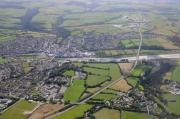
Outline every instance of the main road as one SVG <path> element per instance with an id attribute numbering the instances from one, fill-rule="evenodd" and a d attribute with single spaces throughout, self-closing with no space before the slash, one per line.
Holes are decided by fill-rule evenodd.
<path id="1" fill-rule="evenodd" d="M 100 62 L 104 63 L 109 62 L 113 62 L 117 63 L 126 61 L 128 60 L 129 62 L 133 62 L 137 60 L 137 57 L 128 57 L 112 58 L 93 58 L 83 57 L 81 58 L 59 58 L 58 57 L 59 61 L 64 62 Z M 139 60 L 141 61 L 144 60 L 148 61 L 149 60 L 154 60 L 169 59 L 180 59 L 180 54 L 162 54 L 158 55 L 145 55 L 139 56 Z"/>

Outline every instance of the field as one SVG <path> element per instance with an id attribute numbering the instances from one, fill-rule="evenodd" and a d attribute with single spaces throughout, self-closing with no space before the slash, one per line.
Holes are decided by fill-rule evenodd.
<path id="1" fill-rule="evenodd" d="M 175 81 L 180 82 L 180 66 L 176 66 L 178 67 L 174 67 L 176 68 L 174 69 L 172 79 Z"/>
<path id="2" fill-rule="evenodd" d="M 86 111 L 90 109 L 92 106 L 93 105 L 84 104 L 82 105 L 80 105 L 62 114 L 52 119 L 74 119 L 80 117 L 82 117 Z"/>
<path id="3" fill-rule="evenodd" d="M 65 91 L 64 95 L 64 99 L 67 101 L 74 102 L 78 100 L 83 92 L 84 92 L 85 89 L 84 84 L 84 80 L 80 80 L 76 79 L 77 80 L 73 80 L 73 84 Z"/>
<path id="4" fill-rule="evenodd" d="M 88 77 L 86 81 L 87 85 L 90 86 L 94 86 L 99 85 L 107 80 L 109 78 L 106 76 L 100 76 L 92 75 L 88 75 Z"/>
<path id="5" fill-rule="evenodd" d="M 116 64 L 108 64 L 109 66 L 110 72 L 110 76 L 111 76 L 113 80 L 115 80 L 119 79 L 121 75 L 119 66 Z"/>
<path id="6" fill-rule="evenodd" d="M 115 98 L 117 97 L 117 92 L 105 90 L 104 92 L 103 90 L 103 92 L 99 94 L 92 98 L 94 99 L 101 100 L 101 101 L 114 99 Z"/>
<path id="7" fill-rule="evenodd" d="M 104 76 L 108 75 L 108 71 L 109 73 L 108 69 L 97 69 L 97 67 L 94 68 L 84 67 L 83 70 L 90 73 L 95 74 L 103 75 Z"/>
<path id="8" fill-rule="evenodd" d="M 180 105 L 179 107 L 180 103 L 180 96 L 179 95 L 165 94 L 163 95 L 164 99 L 166 99 L 168 101 L 167 108 L 169 111 L 169 112 L 173 112 L 177 114 L 180 114 L 180 110 L 179 112 L 180 109 Z"/>
<path id="9" fill-rule="evenodd" d="M 25 119 L 29 116 L 24 114 L 22 114 L 26 111 L 30 111 L 33 110 L 33 109 L 36 105 L 37 104 L 33 102 L 29 102 L 24 100 L 21 100 L 19 101 L 15 104 L 9 108 L 3 113 L 2 114 L 1 116 L 0 114 L 0 119 Z"/>
<path id="10" fill-rule="evenodd" d="M 122 112 L 122 119 L 159 119 L 155 117 L 153 116 L 151 116 L 147 114 L 142 113 L 130 112 L 129 112 L 125 111 L 127 112 Z"/>
<path id="11" fill-rule="evenodd" d="M 6 59 L 1 57 L 0 58 L 0 64 L 2 64 L 6 63 Z"/>
<path id="12" fill-rule="evenodd" d="M 117 110 L 102 108 L 104 109 L 102 109 L 94 114 L 95 118 L 98 119 L 120 119 L 120 111 L 117 111 Z"/>
<path id="13" fill-rule="evenodd" d="M 33 112 L 31 116 L 30 115 L 29 119 L 41 119 L 46 116 L 51 114 L 56 111 L 60 109 L 65 105 L 62 104 L 44 104 L 40 106 L 37 110 Z"/>
<path id="14" fill-rule="evenodd" d="M 128 84 L 129 84 L 134 87 L 135 87 L 139 79 L 134 77 L 128 77 L 127 80 Z"/>
<path id="15" fill-rule="evenodd" d="M 64 75 L 67 76 L 74 76 L 75 75 L 75 71 L 71 70 L 68 70 L 64 72 Z"/>
<path id="16" fill-rule="evenodd" d="M 143 75 L 148 71 L 149 71 L 150 68 L 151 70 L 151 66 L 143 65 L 145 64 L 141 64 L 137 66 L 136 67 L 131 73 L 132 76 L 138 77 Z"/>
<path id="17" fill-rule="evenodd" d="M 133 63 L 119 63 L 120 68 L 122 73 L 126 73 L 125 74 L 129 73 L 129 72 L 133 65 Z"/>
<path id="18" fill-rule="evenodd" d="M 112 89 L 123 92 L 128 92 L 132 87 L 129 85 L 128 84 L 126 80 L 123 79 L 118 82 L 113 86 L 112 85 Z"/>
<path id="19" fill-rule="evenodd" d="M 108 78 L 110 78 L 107 76 L 109 76 L 113 79 L 111 80 L 116 80 L 120 78 L 120 70 L 118 65 L 116 64 L 101 64 L 91 63 L 93 64 L 88 64 L 84 65 L 83 70 L 84 68 L 84 71 L 88 72 L 94 75 L 88 75 L 86 82 L 88 86 L 94 86 L 98 85 L 102 83 L 105 83 Z"/>

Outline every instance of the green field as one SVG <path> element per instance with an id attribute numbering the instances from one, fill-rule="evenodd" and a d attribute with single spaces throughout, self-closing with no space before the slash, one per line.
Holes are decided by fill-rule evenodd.
<path id="1" fill-rule="evenodd" d="M 104 76 L 108 75 L 108 73 L 109 71 L 105 69 L 100 69 L 94 68 L 84 67 L 83 70 L 90 73 L 95 74 L 99 74 Z"/>
<path id="2" fill-rule="evenodd" d="M 92 106 L 93 105 L 84 104 L 83 105 L 79 105 L 76 107 L 58 116 L 52 119 L 75 119 L 83 116 L 85 112 L 91 108 Z"/>
<path id="3" fill-rule="evenodd" d="M 64 75 L 67 76 L 74 76 L 75 75 L 75 71 L 73 70 L 68 70 L 64 72 Z"/>
<path id="4" fill-rule="evenodd" d="M 175 81 L 180 82 L 180 66 L 176 66 L 178 67 L 174 67 L 176 68 L 174 69 L 172 79 Z"/>
<path id="5" fill-rule="evenodd" d="M 95 86 L 100 84 L 107 80 L 109 78 L 106 76 L 102 76 L 92 75 L 88 75 L 88 77 L 86 81 L 87 85 L 90 86 Z"/>
<path id="6" fill-rule="evenodd" d="M 130 112 L 126 112 L 128 111 L 122 113 L 122 119 L 157 119 L 159 118 L 146 114 L 142 113 Z"/>
<path id="7" fill-rule="evenodd" d="M 134 77 L 128 77 L 127 80 L 128 84 L 129 84 L 134 87 L 135 87 L 139 79 Z"/>
<path id="8" fill-rule="evenodd" d="M 138 77 L 143 75 L 152 68 L 151 67 L 151 66 L 146 65 L 142 64 L 141 64 L 137 66 L 136 67 L 131 73 L 132 76 Z"/>
<path id="9" fill-rule="evenodd" d="M 6 63 L 6 59 L 1 57 L 0 58 L 0 64 L 2 64 Z"/>
<path id="10" fill-rule="evenodd" d="M 169 112 L 173 112 L 177 114 L 180 114 L 180 110 L 179 112 L 180 108 L 180 105 L 179 107 L 180 103 L 180 95 L 165 94 L 164 94 L 163 96 L 165 100 L 166 99 L 168 101 L 167 108 Z"/>
<path id="11" fill-rule="evenodd" d="M 106 101 L 104 100 L 110 100 L 117 97 L 117 95 L 115 94 L 103 94 L 101 93 L 92 98 L 95 99 Z"/>
<path id="12" fill-rule="evenodd" d="M 30 102 L 23 100 L 18 101 L 16 104 L 15 104 L 7 109 L 4 113 L 3 112 L 1 116 L 0 114 L 0 119 L 25 119 L 29 116 L 24 114 L 22 114 L 26 111 L 30 111 L 34 109 L 33 108 L 36 106 L 36 103 L 32 102 L 31 104 Z"/>
<path id="13" fill-rule="evenodd" d="M 115 80 L 120 79 L 121 73 L 120 74 L 120 69 L 118 65 L 119 64 L 108 64 L 110 69 L 110 75 L 114 81 Z"/>
<path id="14" fill-rule="evenodd" d="M 78 79 L 74 80 L 72 85 L 65 91 L 64 95 L 64 99 L 67 101 L 74 102 L 78 100 L 83 92 L 84 92 L 85 89 L 84 84 L 84 80 L 76 80 Z"/>
<path id="15" fill-rule="evenodd" d="M 102 109 L 94 114 L 92 115 L 94 115 L 96 119 L 120 119 L 120 111 L 116 110 L 103 108 L 104 109 Z"/>

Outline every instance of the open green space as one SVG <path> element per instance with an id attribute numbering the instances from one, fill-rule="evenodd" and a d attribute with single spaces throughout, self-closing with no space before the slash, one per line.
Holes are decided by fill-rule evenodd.
<path id="1" fill-rule="evenodd" d="M 94 115 L 96 119 L 120 119 L 120 111 L 112 109 L 102 108 L 104 109 L 102 109 L 94 114 L 92 115 Z"/>
<path id="2" fill-rule="evenodd" d="M 86 82 L 88 86 L 95 86 L 100 84 L 107 80 L 109 78 L 106 76 L 102 76 L 92 75 L 88 75 Z"/>
<path id="3" fill-rule="evenodd" d="M 74 76 L 75 75 L 75 71 L 73 70 L 68 70 L 64 72 L 64 75 L 69 76 Z"/>
<path id="4" fill-rule="evenodd" d="M 115 80 L 120 79 L 121 74 L 120 69 L 118 65 L 119 64 L 108 64 L 109 66 L 110 71 L 110 75 L 114 81 Z"/>
<path id="5" fill-rule="evenodd" d="M 131 112 L 125 111 L 121 113 L 122 115 L 122 119 L 159 119 L 157 117 L 153 116 L 143 113 Z"/>
<path id="6" fill-rule="evenodd" d="M 126 79 L 128 83 L 129 84 L 134 87 L 135 87 L 137 83 L 139 80 L 139 78 L 131 77 L 129 77 Z"/>
<path id="7" fill-rule="evenodd" d="M 69 87 L 68 88 L 65 92 L 64 95 L 64 99 L 67 101 L 74 102 L 78 100 L 83 92 L 84 92 L 85 89 L 84 84 L 84 80 L 75 79 L 74 81 L 73 79 L 73 84 Z"/>
<path id="8" fill-rule="evenodd" d="M 179 112 L 180 108 L 180 105 L 179 107 L 180 103 L 180 95 L 166 94 L 163 95 L 164 99 L 166 99 L 168 102 L 168 104 L 166 105 L 169 112 L 172 112 L 180 115 L 180 110 Z"/>
<path id="9" fill-rule="evenodd" d="M 145 73 L 151 69 L 151 66 L 149 66 L 144 64 L 141 64 L 137 65 L 135 69 L 131 72 L 131 75 L 137 77 L 144 75 Z"/>
<path id="10" fill-rule="evenodd" d="M 2 57 L 0 57 L 0 64 L 2 64 L 6 63 L 6 59 Z"/>
<path id="11" fill-rule="evenodd" d="M 83 105 L 79 105 L 76 107 L 60 115 L 53 118 L 54 119 L 74 119 L 82 117 L 85 113 L 87 111 L 92 107 L 92 105 L 84 104 Z"/>
<path id="12" fill-rule="evenodd" d="M 33 109 L 36 105 L 37 104 L 33 102 L 29 102 L 25 100 L 21 100 L 17 102 L 17 103 L 10 107 L 4 112 L 0 115 L 0 119 L 25 119 L 29 116 L 24 114 L 22 114 L 26 111 L 30 111 L 33 110 Z"/>
<path id="13" fill-rule="evenodd" d="M 99 74 L 104 76 L 108 75 L 109 70 L 107 69 L 100 69 L 87 67 L 84 67 L 83 70 L 90 73 L 95 74 Z"/>
<path id="14" fill-rule="evenodd" d="M 173 72 L 172 79 L 175 81 L 180 82 L 180 66 L 179 66 L 175 67 L 175 68 Z"/>
<path id="15" fill-rule="evenodd" d="M 103 100 L 104 101 L 113 99 L 117 97 L 117 95 L 115 94 L 101 93 L 92 98 L 94 99 Z"/>

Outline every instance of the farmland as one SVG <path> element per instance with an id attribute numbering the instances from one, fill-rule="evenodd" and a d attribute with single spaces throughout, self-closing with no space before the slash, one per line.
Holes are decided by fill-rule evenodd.
<path id="1" fill-rule="evenodd" d="M 175 68 L 172 75 L 173 75 L 172 78 L 173 80 L 179 82 L 180 80 L 179 79 L 180 75 L 179 71 L 180 73 L 180 67 L 178 66 L 176 67 Z"/>
<path id="2" fill-rule="evenodd" d="M 180 91 L 180 61 L 177 61 L 173 58 L 180 55 L 180 2 L 177 0 L 149 0 L 145 1 L 139 0 L 51 0 L 0 0 L 0 84 L 0 119 L 42 119 L 40 118 L 68 119 L 95 118 L 102 119 L 179 119 Z M 132 69 L 135 63 L 135 59 L 141 38 L 143 39 L 140 55 L 144 55 L 145 58 L 137 62 L 136 68 Z M 154 59 L 149 58 L 149 54 L 150 56 L 156 58 Z M 174 56 L 169 58 L 167 56 Z M 117 60 L 121 59 L 118 63 Z"/>
<path id="3" fill-rule="evenodd" d="M 54 118 L 52 119 L 74 119 L 79 117 L 83 117 L 84 116 L 84 112 L 85 112 L 91 108 L 92 106 L 93 105 L 83 104 L 85 105 L 80 105 L 73 109 L 65 113 L 64 113 L 61 115 Z"/>
<path id="4" fill-rule="evenodd" d="M 117 110 L 102 108 L 104 109 L 102 109 L 94 114 L 95 118 L 98 119 L 119 119 L 120 117 L 120 111 L 117 111 Z"/>
<path id="5" fill-rule="evenodd" d="M 29 102 L 24 100 L 21 100 L 19 101 L 15 104 L 7 109 L 1 116 L 0 114 L 0 119 L 14 119 L 12 118 L 19 119 L 25 119 L 29 116 L 24 114 L 25 111 L 29 111 L 33 110 L 36 105 L 37 104 L 33 102 Z"/>
<path id="6" fill-rule="evenodd" d="M 74 102 L 78 100 L 84 91 L 85 89 L 84 85 L 84 81 L 83 80 L 79 80 L 77 79 L 75 80 L 74 80 L 72 85 L 67 89 L 64 95 L 64 99 L 67 101 Z"/>
<path id="7" fill-rule="evenodd" d="M 179 110 L 180 108 L 178 105 L 180 104 L 180 96 L 179 95 L 165 94 L 163 95 L 164 99 L 166 99 L 168 103 L 166 104 L 168 105 L 166 105 L 169 111 L 170 112 L 177 113 L 175 114 L 180 114 Z"/>
<path id="8" fill-rule="evenodd" d="M 133 112 L 129 112 L 125 111 L 127 112 L 122 112 L 122 118 L 125 119 L 157 119 L 157 117 L 146 115 L 148 114 L 138 113 Z"/>

